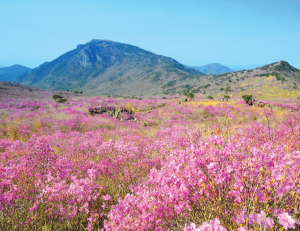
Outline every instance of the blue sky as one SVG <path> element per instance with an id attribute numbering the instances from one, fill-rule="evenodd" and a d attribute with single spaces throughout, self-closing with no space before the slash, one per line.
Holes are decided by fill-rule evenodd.
<path id="1" fill-rule="evenodd" d="M 132 44 L 155 53 L 171 57 L 184 64 L 198 66 L 216 62 L 226 65 L 266 64 L 277 61 L 285 60 L 296 67 L 300 68 L 300 0 L 182 0 L 63 0 L 8 0 L 10 1 L 0 0 L 0 64 L 7 66 L 18 63 L 33 68 L 47 61 L 51 61 L 66 52 L 76 48 L 77 44 L 84 44 L 93 39 L 107 39 L 124 43 Z"/>

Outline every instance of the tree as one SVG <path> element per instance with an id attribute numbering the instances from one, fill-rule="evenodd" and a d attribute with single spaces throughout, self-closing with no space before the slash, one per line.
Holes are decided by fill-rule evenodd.
<path id="1" fill-rule="evenodd" d="M 222 98 L 226 99 L 227 103 L 230 98 L 230 96 L 228 95 L 224 95 L 224 97 Z"/>
<path id="2" fill-rule="evenodd" d="M 249 102 L 253 103 L 252 102 L 252 94 L 248 94 L 250 95 L 243 95 L 242 97 L 249 106 L 251 104 Z"/>
<path id="3" fill-rule="evenodd" d="M 195 97 L 194 93 L 190 92 L 188 93 L 185 94 L 185 95 L 190 98 L 193 99 Z"/>
<path id="4" fill-rule="evenodd" d="M 64 96 L 55 94 L 56 95 L 52 95 L 54 96 L 52 97 L 55 101 L 60 103 L 64 102 L 68 101 L 67 100 Z"/>

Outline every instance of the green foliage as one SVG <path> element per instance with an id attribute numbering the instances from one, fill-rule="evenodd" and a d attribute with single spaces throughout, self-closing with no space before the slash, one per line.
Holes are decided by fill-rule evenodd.
<path id="1" fill-rule="evenodd" d="M 231 91 L 231 87 L 229 86 L 228 85 L 225 89 L 225 93 L 226 93 Z"/>
<path id="2" fill-rule="evenodd" d="M 281 61 L 278 65 L 274 67 L 275 70 L 280 71 L 289 71 L 287 72 L 291 71 L 294 71 L 292 67 L 290 66 L 288 62 L 284 61 Z"/>
<path id="3" fill-rule="evenodd" d="M 74 91 L 75 94 L 83 94 L 83 92 L 81 91 Z"/>
<path id="4" fill-rule="evenodd" d="M 52 98 L 57 102 L 62 103 L 67 101 L 67 100 L 64 96 L 55 94 L 55 96 L 54 94 Z"/>
<path id="5" fill-rule="evenodd" d="M 55 94 L 55 96 L 54 94 L 52 98 L 55 100 L 61 99 L 63 97 L 60 95 Z"/>
<path id="6" fill-rule="evenodd" d="M 226 76 L 226 80 L 229 82 L 232 82 L 231 77 L 232 76 L 228 76 L 227 78 Z"/>
<path id="7" fill-rule="evenodd" d="M 193 88 L 192 87 L 190 84 L 187 84 L 180 86 L 188 91 L 189 91 Z"/>
<path id="8" fill-rule="evenodd" d="M 185 96 L 192 98 L 196 97 L 195 96 L 194 93 L 190 92 Z"/>
<path id="9" fill-rule="evenodd" d="M 199 91 L 196 91 L 200 89 L 193 89 L 193 87 L 189 84 L 185 84 L 187 85 L 182 85 L 179 87 L 183 88 L 182 93 L 187 96 L 189 93 L 195 93 Z"/>
<path id="10" fill-rule="evenodd" d="M 209 96 L 211 95 L 207 96 L 208 99 L 214 99 L 213 96 Z"/>
<path id="11" fill-rule="evenodd" d="M 195 94 L 192 92 L 187 91 L 183 91 L 183 93 L 186 97 L 193 98 L 195 97 Z"/>
<path id="12" fill-rule="evenodd" d="M 216 76 L 220 77 L 225 76 L 226 76 L 230 74 L 229 72 L 225 73 L 222 74 Z"/>
<path id="13" fill-rule="evenodd" d="M 166 84 L 161 87 L 163 88 L 171 87 L 175 86 L 176 82 L 176 80 L 173 80 L 166 83 Z"/>
<path id="14" fill-rule="evenodd" d="M 172 95 L 176 94 L 176 88 L 171 88 L 169 89 L 168 89 L 164 91 L 163 90 L 163 94 L 168 95 Z"/>
<path id="15" fill-rule="evenodd" d="M 200 80 L 200 77 L 202 76 L 198 75 L 185 75 L 178 80 L 182 81 L 187 80 L 187 79 L 192 80 L 196 79 L 194 80 Z"/>
<path id="16" fill-rule="evenodd" d="M 297 84 L 295 83 L 293 83 L 293 89 L 297 89 Z"/>
<path id="17" fill-rule="evenodd" d="M 202 87 L 206 89 L 211 86 L 211 84 L 207 84 Z"/>
<path id="18" fill-rule="evenodd" d="M 152 82 L 156 82 L 160 80 L 162 73 L 160 72 L 154 72 L 154 75 L 151 81 Z"/>
<path id="19" fill-rule="evenodd" d="M 280 80 L 281 79 L 279 75 L 275 75 L 277 80 Z"/>
<path id="20" fill-rule="evenodd" d="M 267 70 L 271 65 L 272 64 L 267 64 L 269 65 L 266 65 L 260 68 L 262 70 Z"/>
<path id="21" fill-rule="evenodd" d="M 271 76 L 275 76 L 277 80 L 281 80 L 280 74 L 276 72 L 271 72 L 273 73 L 264 73 L 259 75 L 255 75 L 258 76 L 263 77 L 264 76 L 268 77 Z"/>
<path id="22" fill-rule="evenodd" d="M 223 98 L 228 100 L 229 98 L 230 100 L 230 96 L 228 95 L 224 95 Z"/>
<path id="23" fill-rule="evenodd" d="M 167 73 L 172 72 L 178 72 L 179 70 L 184 71 L 190 72 L 191 70 L 188 69 L 183 66 L 182 64 L 173 62 L 164 66 L 163 67 L 163 68 Z"/>
<path id="24" fill-rule="evenodd" d="M 248 94 L 244 95 L 243 94 L 242 99 L 243 99 L 247 102 L 245 103 L 248 103 L 250 99 L 251 101 L 252 99 L 252 94 L 246 95 Z"/>

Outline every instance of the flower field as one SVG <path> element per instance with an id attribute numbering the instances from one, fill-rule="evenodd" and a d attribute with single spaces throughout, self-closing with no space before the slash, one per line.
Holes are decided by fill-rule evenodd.
<path id="1" fill-rule="evenodd" d="M 250 107 L 242 101 L 221 102 L 213 101 L 195 101 L 179 104 L 177 99 L 127 99 L 70 97 L 66 103 L 57 103 L 47 96 L 37 98 L 1 98 L 0 105 L 0 230 L 183 230 L 187 231 L 206 230 L 273 230 L 300 229 L 300 115 L 295 106 L 282 104 L 261 108 L 254 106 Z M 143 109 L 136 112 L 137 122 L 121 121 L 106 114 L 90 116 L 88 108 L 102 105 Z"/>

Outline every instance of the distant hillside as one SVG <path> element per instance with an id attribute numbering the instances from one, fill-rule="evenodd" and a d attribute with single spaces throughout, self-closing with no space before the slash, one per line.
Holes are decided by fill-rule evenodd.
<path id="1" fill-rule="evenodd" d="M 47 94 L 48 92 L 47 98 L 51 100 L 51 96 L 53 96 L 53 92 L 47 91 L 30 86 L 26 86 L 9 82 L 1 82 L 0 80 L 0 100 L 10 98 L 10 99 L 14 98 L 16 99 L 35 98 L 43 98 L 46 92 Z"/>
<path id="2" fill-rule="evenodd" d="M 27 67 L 19 65 L 15 65 L 8 67 L 4 67 L 0 68 L 0 81 L 4 81 L 7 82 L 12 81 L 23 74 L 29 72 L 31 69 Z"/>
<path id="3" fill-rule="evenodd" d="M 80 97 L 85 96 L 78 92 L 53 91 L 52 91 L 41 89 L 36 87 L 17 84 L 9 82 L 1 82 L 0 80 L 0 103 L 4 98 L 4 100 L 9 98 L 10 99 L 22 100 L 26 99 L 31 101 L 34 99 L 41 99 L 52 100 L 53 95 L 57 94 L 61 94 L 66 98 L 76 97 Z"/>
<path id="4" fill-rule="evenodd" d="M 300 95 L 300 70 L 292 66 L 287 61 L 280 61 L 256 69 L 246 70 L 223 74 L 216 76 L 203 76 L 201 79 L 201 85 L 196 85 L 191 88 L 190 91 L 200 95 L 209 96 L 216 98 L 222 97 L 226 94 L 233 98 L 237 98 L 241 99 L 241 96 L 247 94 L 251 94 L 258 99 L 264 100 L 273 99 L 278 99 L 293 98 L 296 100 Z"/>
<path id="5" fill-rule="evenodd" d="M 204 73 L 205 74 L 209 74 L 218 75 L 220 74 L 233 72 L 233 70 L 229 69 L 229 68 L 218 63 L 211 63 L 213 64 L 209 64 L 202 66 L 191 66 L 191 67 Z"/>
<path id="6" fill-rule="evenodd" d="M 76 90 L 91 94 L 100 95 L 138 95 L 145 94 L 147 95 L 160 94 L 185 80 L 192 79 L 196 76 L 200 76 L 204 74 L 197 70 L 186 67 L 175 60 L 171 58 L 156 54 L 131 45 L 105 40 L 93 40 L 86 44 L 77 46 L 77 48 L 64 54 L 53 61 L 45 63 L 16 79 L 15 82 L 47 89 L 58 90 Z"/>

